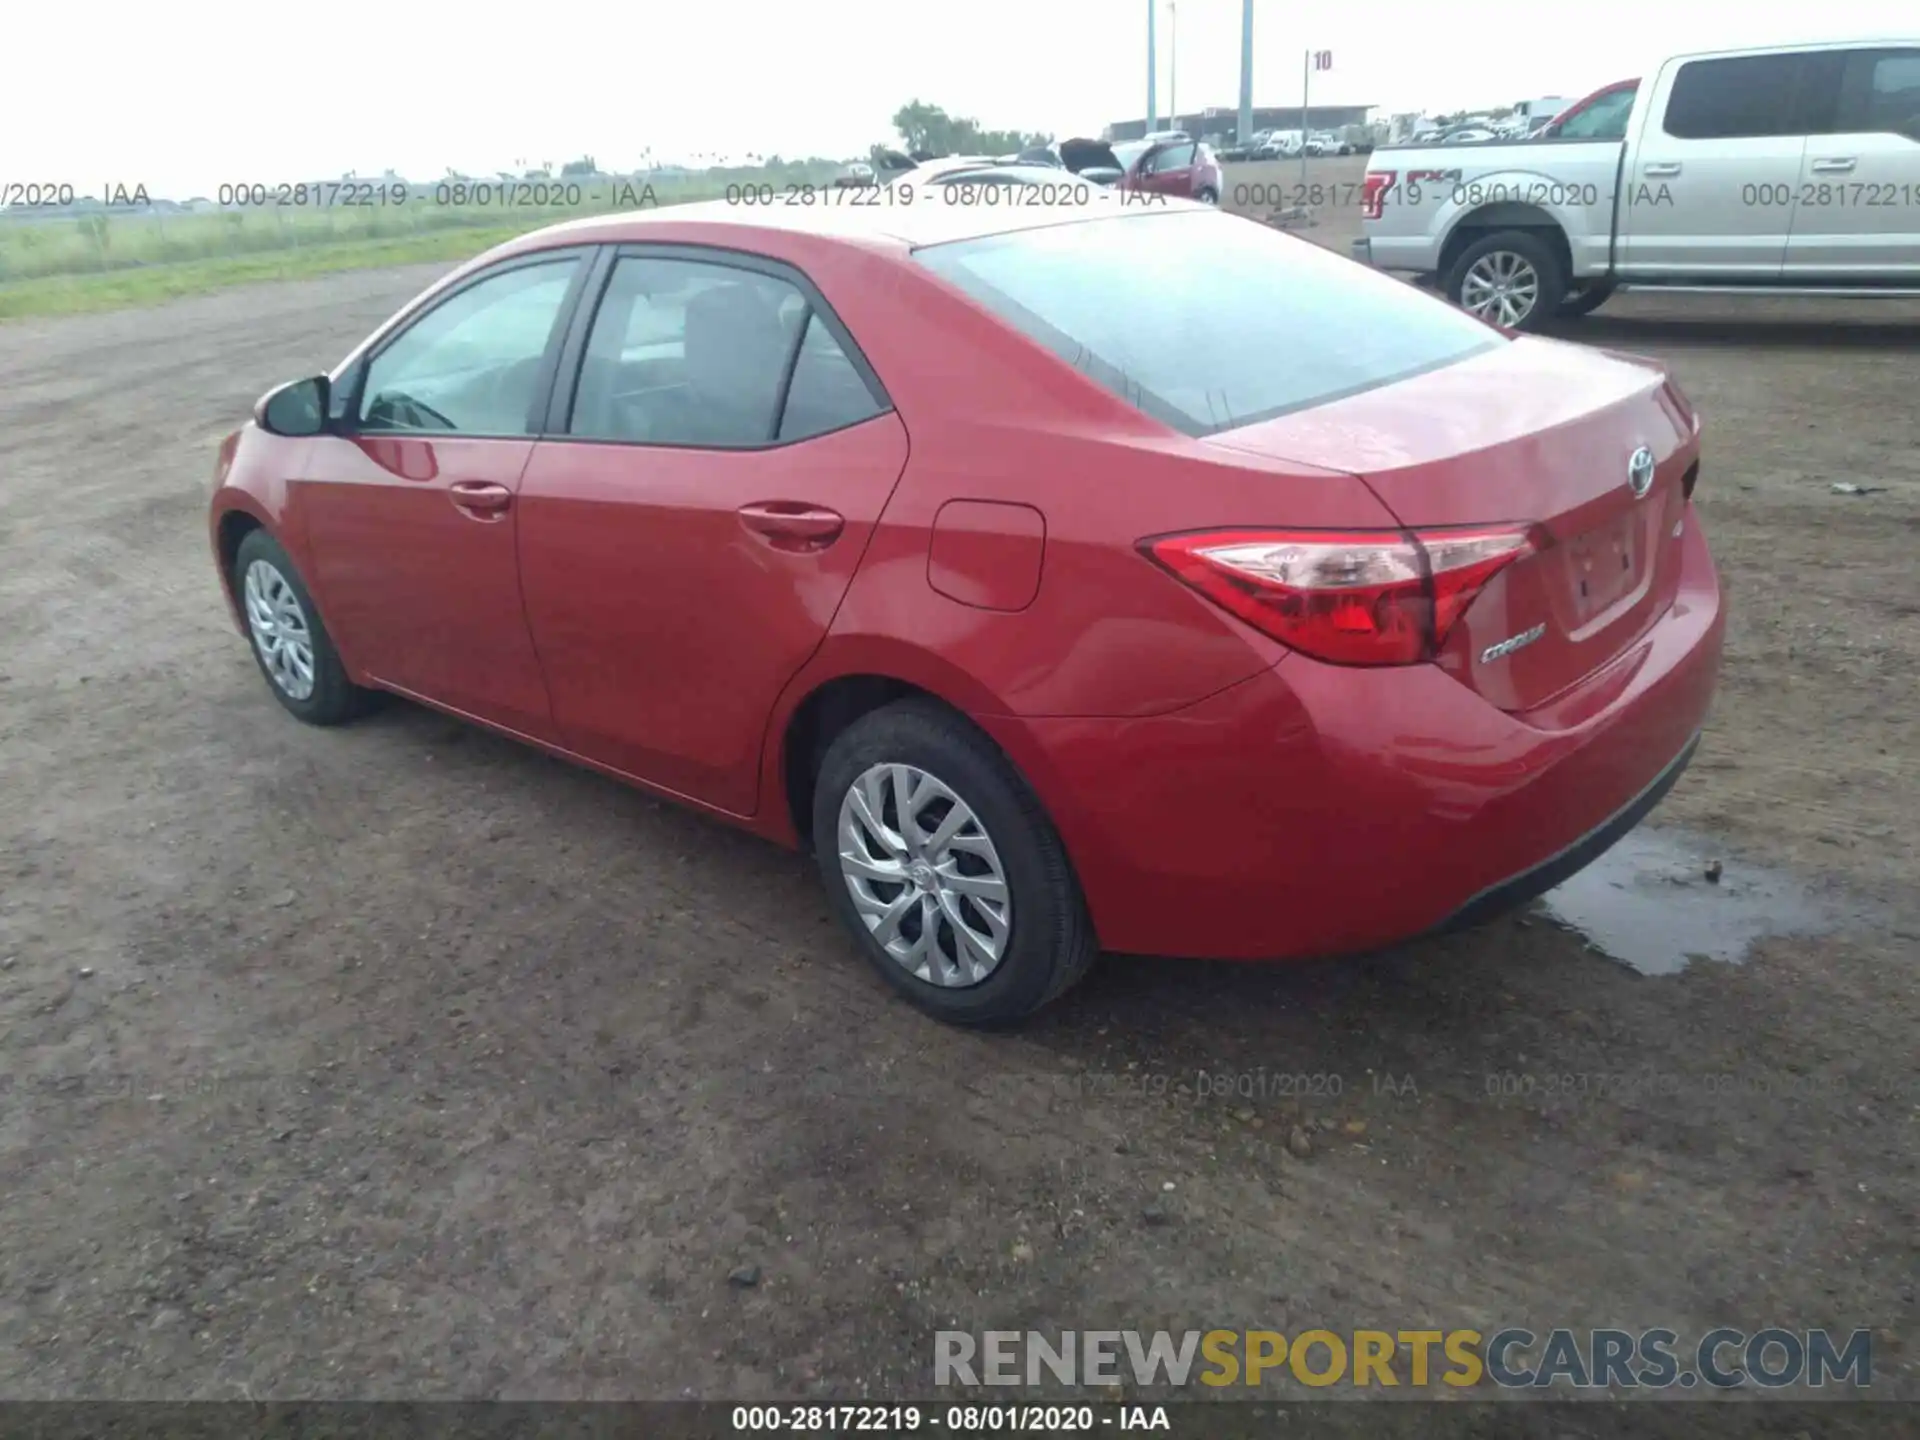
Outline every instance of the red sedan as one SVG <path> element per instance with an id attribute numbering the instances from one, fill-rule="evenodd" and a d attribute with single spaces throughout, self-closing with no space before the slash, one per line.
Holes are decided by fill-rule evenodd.
<path id="1" fill-rule="evenodd" d="M 221 447 L 209 525 L 220 576 L 274 697 L 302 721 L 340 723 L 377 691 L 400 692 L 812 852 L 856 947 L 908 998 L 945 1020 L 982 1023 L 1030 1013 L 1079 978 L 1099 950 L 1256 959 L 1352 953 L 1480 919 L 1526 900 L 1591 860 L 1651 810 L 1692 756 L 1715 683 L 1724 621 L 1718 583 L 1694 506 L 1700 426 L 1656 364 L 1493 329 L 1414 289 L 1256 223 L 1186 203 L 993 206 L 895 202 L 781 210 L 693 205 L 569 224 L 518 239 L 471 262 L 404 309 L 329 374 L 280 388 Z"/>

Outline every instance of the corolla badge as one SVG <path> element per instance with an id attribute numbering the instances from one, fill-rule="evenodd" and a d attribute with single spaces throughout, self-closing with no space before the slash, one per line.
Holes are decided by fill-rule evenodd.
<path id="1" fill-rule="evenodd" d="M 1644 497 L 1652 488 L 1655 472 L 1655 459 L 1653 453 L 1648 447 L 1642 446 L 1635 451 L 1628 462 L 1627 482 L 1636 499 Z"/>
<path id="2" fill-rule="evenodd" d="M 1527 630 L 1489 646 L 1481 653 L 1480 660 L 1482 664 L 1491 664 L 1539 640 L 1545 635 L 1547 627 L 1543 621 Z"/>

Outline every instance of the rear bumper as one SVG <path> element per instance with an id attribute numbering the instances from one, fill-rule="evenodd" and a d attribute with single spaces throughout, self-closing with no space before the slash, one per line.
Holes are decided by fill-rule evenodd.
<path id="1" fill-rule="evenodd" d="M 1584 684 L 1612 697 L 1572 725 L 1507 714 L 1433 666 L 1369 670 L 1325 665 L 1298 655 L 1181 712 L 1142 719 L 980 717 L 1038 788 L 1066 842 L 1104 948 L 1123 952 L 1239 959 L 1280 959 L 1362 952 L 1477 921 L 1527 899 L 1589 862 L 1652 809 L 1684 768 L 1708 713 L 1719 668 L 1724 622 L 1718 583 L 1697 519 L 1689 517 L 1678 597 L 1669 612 L 1630 650 Z"/>
<path id="2" fill-rule="evenodd" d="M 1681 752 L 1641 794 L 1611 818 L 1560 853 L 1473 897 L 1438 927 L 1434 934 L 1448 934 L 1477 926 L 1526 905 L 1591 864 L 1639 824 L 1653 810 L 1678 781 L 1697 751 L 1700 736 L 1697 731 Z"/>
<path id="3" fill-rule="evenodd" d="M 1351 243 L 1350 258 L 1359 263 L 1369 266 L 1373 265 L 1371 240 L 1366 237 L 1360 237 Z"/>

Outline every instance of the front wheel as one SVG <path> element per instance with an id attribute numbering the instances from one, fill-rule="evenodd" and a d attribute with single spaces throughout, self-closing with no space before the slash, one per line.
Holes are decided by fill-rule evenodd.
<path id="1" fill-rule="evenodd" d="M 234 591 L 240 598 L 255 659 L 276 700 L 298 720 L 327 727 L 349 720 L 363 710 L 370 693 L 352 684 L 304 583 L 285 550 L 265 529 L 254 529 L 239 544 L 232 573 Z"/>
<path id="2" fill-rule="evenodd" d="M 1053 1000 L 1086 974 L 1098 950 L 1084 901 L 1058 835 L 1034 794 L 996 746 L 962 717 L 930 701 L 906 700 L 869 712 L 835 738 L 820 764 L 812 818 L 814 850 L 833 907 L 863 954 L 887 982 L 923 1011 L 951 1024 L 982 1025 L 1017 1020 Z"/>
<path id="3" fill-rule="evenodd" d="M 1195 197 L 1202 203 L 1216 206 L 1219 202 L 1219 194 L 1211 187 L 1201 189 Z"/>
<path id="4" fill-rule="evenodd" d="M 1557 313 L 1567 287 L 1560 261 L 1547 243 L 1531 232 L 1515 230 L 1487 235 L 1463 249 L 1447 272 L 1444 291 L 1453 304 L 1481 319 L 1511 330 L 1532 331 Z"/>

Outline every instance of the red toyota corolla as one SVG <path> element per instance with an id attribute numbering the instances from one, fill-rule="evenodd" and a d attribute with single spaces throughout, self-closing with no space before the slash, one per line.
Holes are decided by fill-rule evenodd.
<path id="1" fill-rule="evenodd" d="M 894 202 L 770 211 L 700 205 L 566 224 L 490 251 L 413 302 L 328 375 L 277 389 L 221 448 L 210 522 L 220 576 L 275 698 L 302 721 L 339 723 L 375 691 L 401 692 L 813 852 L 854 943 L 897 989 L 941 1019 L 980 1023 L 1030 1013 L 1081 976 L 1098 950 L 1257 959 L 1350 953 L 1478 920 L 1526 900 L 1596 857 L 1654 806 L 1691 758 L 1715 682 L 1724 624 L 1717 580 L 1694 508 L 1699 422 L 1656 364 L 1497 331 L 1410 287 L 1255 223 L 1194 205 L 987 206 Z"/>

